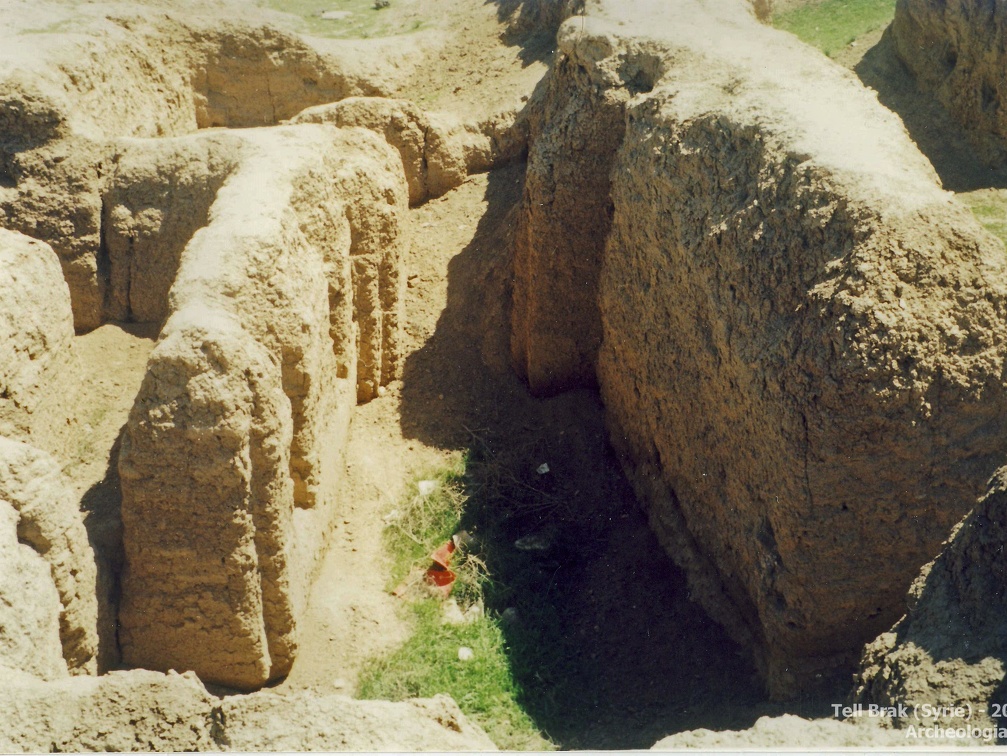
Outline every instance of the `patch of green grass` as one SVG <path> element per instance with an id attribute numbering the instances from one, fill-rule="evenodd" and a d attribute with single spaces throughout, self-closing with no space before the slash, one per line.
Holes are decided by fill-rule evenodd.
<path id="1" fill-rule="evenodd" d="M 466 716 L 479 724 L 502 750 L 551 750 L 556 746 L 544 738 L 520 704 L 521 692 L 512 671 L 505 639 L 497 616 L 481 612 L 466 624 L 451 624 L 444 622 L 444 602 L 424 591 L 423 573 L 430 564 L 430 554 L 458 532 L 468 501 L 466 491 L 468 458 L 460 455 L 445 467 L 416 477 L 399 509 L 392 513 L 385 531 L 385 545 L 392 562 L 389 586 L 411 585 L 403 595 L 413 628 L 409 640 L 394 653 L 371 662 L 362 672 L 358 689 L 359 698 L 397 700 L 447 693 L 452 696 Z M 450 568 L 458 574 L 451 597 L 464 609 L 484 606 L 484 593 L 496 588 L 478 554 L 456 551 Z M 458 655 L 462 646 L 473 650 L 473 659 L 462 661 Z M 420 481 L 434 482 L 434 490 L 424 495 L 419 490 Z"/>
<path id="2" fill-rule="evenodd" d="M 999 238 L 1007 245 L 1007 191 L 1001 190 L 981 190 L 979 191 L 959 194 L 958 197 L 970 208 L 977 219 L 986 229 Z"/>
<path id="3" fill-rule="evenodd" d="M 386 551 L 392 559 L 388 587 L 393 590 L 417 568 L 429 566 L 430 554 L 449 539 L 458 529 L 466 499 L 463 487 L 467 458 L 460 454 L 448 464 L 438 469 L 426 471 L 409 484 L 404 502 L 388 518 L 389 522 L 384 533 Z M 432 481 L 435 487 L 433 491 L 425 496 L 419 492 L 420 481 Z"/>
<path id="4" fill-rule="evenodd" d="M 775 27 L 791 32 L 805 42 L 818 48 L 830 57 L 863 35 L 885 27 L 894 18 L 895 0 L 826 0 L 820 3 L 807 5 L 774 16 L 772 22 Z"/>
<path id="5" fill-rule="evenodd" d="M 485 615 L 467 624 L 455 625 L 442 623 L 441 603 L 431 598 L 422 598 L 411 604 L 414 624 L 413 636 L 391 656 L 373 663 L 363 674 L 358 696 L 369 699 L 402 700 L 413 697 L 429 697 L 439 693 L 451 695 L 465 714 L 483 728 L 498 747 L 508 750 L 549 750 L 553 746 L 542 737 L 532 721 L 517 703 L 519 695 L 504 648 L 504 640 L 496 619 Z M 473 650 L 472 660 L 461 661 L 457 653 L 462 646 Z"/>
<path id="6" fill-rule="evenodd" d="M 302 20 L 302 32 L 317 36 L 336 38 L 353 38 L 360 39 L 389 36 L 410 33 L 425 28 L 422 19 L 398 12 L 394 5 L 397 0 L 392 0 L 392 7 L 376 9 L 373 0 L 260 0 L 269 8 L 299 16 Z M 344 18 L 332 19 L 322 18 L 322 12 L 348 13 Z"/>

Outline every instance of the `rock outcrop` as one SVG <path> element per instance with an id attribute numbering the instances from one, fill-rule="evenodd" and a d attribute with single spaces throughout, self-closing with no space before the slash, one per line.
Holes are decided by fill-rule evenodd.
<path id="1" fill-rule="evenodd" d="M 45 601 L 48 594 L 55 593 L 59 600 L 58 632 L 64 675 L 67 669 L 73 674 L 93 674 L 97 669 L 98 639 L 97 629 L 98 615 L 95 560 L 76 497 L 64 479 L 57 462 L 46 453 L 25 444 L 0 437 L 0 499 L 16 513 L 16 541 L 34 551 L 38 559 L 28 559 L 23 547 L 6 549 L 27 570 L 29 561 L 37 564 L 40 559 L 47 567 L 47 575 L 22 572 L 35 578 L 32 583 L 22 581 L 25 592 L 15 598 L 5 592 L 7 600 L 23 601 L 29 606 Z M 4 635 L 11 634 L 13 642 L 20 643 L 12 627 L 4 624 Z M 49 651 L 41 644 L 38 652 L 42 660 Z"/>
<path id="2" fill-rule="evenodd" d="M 120 460 L 125 557 L 120 637 L 125 662 L 154 669 L 194 670 L 205 680 L 248 690 L 287 673 L 296 652 L 296 623 L 333 511 L 337 462 L 355 401 L 373 397 L 398 371 L 401 223 L 407 196 L 395 151 L 372 134 L 314 124 L 160 141 L 148 154 L 139 142 L 121 160 L 123 186 L 111 211 L 115 228 L 136 228 L 151 211 L 164 220 L 203 215 L 210 222 L 187 239 L 191 226 L 178 233 L 125 247 L 121 267 L 132 311 L 169 312 L 126 429 Z M 175 282 L 165 302 L 163 285 L 132 285 L 138 266 L 177 272 L 149 276 L 155 284 L 169 277 Z M 198 166 L 193 192 L 172 193 L 175 180 L 192 163 Z M 154 191 L 137 177 L 157 176 Z M 206 165 L 220 166 L 226 175 L 207 173 Z M 147 209 L 150 196 L 167 204 Z M 166 223 L 155 228 L 175 230 L 178 224 Z"/>
<path id="3" fill-rule="evenodd" d="M 9 753 L 96 751 L 125 752 L 248 751 L 417 751 L 490 751 L 496 748 L 481 729 L 464 718 L 454 701 L 446 696 L 400 703 L 357 701 L 342 696 L 288 695 L 265 693 L 219 699 L 209 694 L 195 675 L 132 670 L 95 677 L 77 678 L 44 683 L 24 675 L 5 672 L 5 687 L 0 693 L 0 720 L 6 724 L 0 733 L 0 750 Z"/>
<path id="4" fill-rule="evenodd" d="M 0 228 L 0 352 L 3 356 L 0 366 L 0 436 L 24 438 L 31 435 L 33 428 L 50 420 L 53 396 L 74 379 L 71 343 L 74 334 L 68 287 L 62 276 L 58 258 L 47 244 Z"/>
<path id="5" fill-rule="evenodd" d="M 934 96 L 964 129 L 981 157 L 990 164 L 1002 165 L 1007 156 L 1007 82 L 1003 74 L 1007 64 L 1007 8 L 1002 3 L 965 0 L 898 0 L 890 32 L 898 55 L 915 77 L 920 89 Z"/>
<path id="6" fill-rule="evenodd" d="M 640 0 L 592 3 L 587 18 L 568 21 L 560 31 L 561 60 L 553 72 L 545 113 L 533 129 L 528 178 L 515 261 L 513 352 L 518 369 L 540 393 L 598 380 L 614 445 L 668 552 L 688 570 L 693 595 L 737 638 L 752 645 L 774 695 L 787 696 L 837 664 L 852 662 L 860 645 L 896 620 L 904 591 L 1004 455 L 1004 357 L 1007 350 L 1007 278 L 1002 247 L 939 187 L 934 173 L 895 119 L 851 75 L 784 34 L 759 25 L 745 3 L 678 3 L 672 12 Z"/>
<path id="7" fill-rule="evenodd" d="M 1007 561 L 1004 554 L 1007 532 L 1007 468 L 1000 468 L 992 478 L 985 496 L 954 530 L 939 557 L 924 567 L 908 593 L 908 613 L 889 630 L 864 648 L 853 700 L 867 705 L 904 706 L 911 712 L 927 705 L 921 723 L 946 727 L 987 728 L 1004 725 L 1004 693 L 1007 689 Z M 914 721 L 895 723 L 903 728 Z"/>

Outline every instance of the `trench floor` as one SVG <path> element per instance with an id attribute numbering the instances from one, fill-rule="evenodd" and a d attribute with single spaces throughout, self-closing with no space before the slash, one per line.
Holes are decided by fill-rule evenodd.
<path id="1" fill-rule="evenodd" d="M 765 714 L 829 715 L 828 703 L 842 700 L 850 680 L 842 680 L 836 691 L 783 706 L 767 702 L 748 653 L 729 639 L 689 597 L 685 577 L 657 543 L 609 447 L 597 392 L 582 390 L 547 399 L 533 398 L 509 368 L 503 301 L 509 282 L 506 251 L 523 179 L 523 164 L 468 178 L 467 182 L 446 196 L 411 211 L 412 247 L 406 264 L 408 353 L 402 380 L 355 414 L 347 458 L 347 501 L 313 594 L 300 655 L 284 687 L 352 692 L 363 663 L 401 644 L 405 631 L 396 599 L 389 594 L 381 541 L 382 517 L 396 507 L 412 475 L 463 449 L 493 458 L 501 480 L 533 481 L 532 492 L 504 485 L 492 511 L 471 511 L 463 521 L 472 531 L 493 536 L 485 557 L 494 580 L 521 587 L 521 593 L 503 592 L 489 611 L 517 608 L 518 625 L 505 630 L 506 635 L 524 634 L 523 642 L 512 644 L 511 666 L 525 694 L 522 703 L 539 728 L 563 749 L 648 748 L 664 736 L 688 729 L 744 729 Z M 555 546 L 543 554 L 519 552 L 513 541 L 546 530 Z M 541 626 L 520 626 L 521 617 L 535 617 Z M 546 462 L 550 473 L 536 477 L 534 470 Z"/>

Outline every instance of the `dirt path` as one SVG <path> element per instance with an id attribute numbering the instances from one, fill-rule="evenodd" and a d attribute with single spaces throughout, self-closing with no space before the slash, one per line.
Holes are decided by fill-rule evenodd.
<path id="1" fill-rule="evenodd" d="M 294 689 L 308 687 L 352 693 L 366 661 L 396 648 L 408 633 L 397 602 L 388 592 L 386 562 L 381 536 L 384 516 L 398 504 L 409 481 L 421 471 L 444 463 L 455 445 L 427 444 L 404 432 L 400 422 L 403 381 L 388 385 L 385 395 L 356 409 L 345 454 L 346 480 L 340 502 L 341 514 L 310 596 L 308 613 L 302 623 L 301 651 L 290 674 L 280 687 Z M 411 211 L 412 244 L 405 268 L 407 279 L 406 326 L 410 355 L 429 344 L 448 301 L 447 271 L 451 260 L 469 245 L 486 210 L 485 192 L 488 176 L 476 176 L 451 194 Z M 450 392 L 431 395 L 424 411 L 425 421 L 437 425 L 460 420 Z M 435 364 L 424 378 L 434 386 L 439 378 Z"/>
<path id="2" fill-rule="evenodd" d="M 395 395 L 391 392 L 356 410 L 351 426 L 349 441 L 345 454 L 346 476 L 341 498 L 341 513 L 309 598 L 308 612 L 301 622 L 300 652 L 290 674 L 280 687 L 292 689 L 313 688 L 322 692 L 353 693 L 362 665 L 369 659 L 389 652 L 406 639 L 408 630 L 399 614 L 396 600 L 388 592 L 382 538 L 383 518 L 400 498 L 411 468 L 424 455 L 423 450 L 412 449 L 395 430 Z"/>

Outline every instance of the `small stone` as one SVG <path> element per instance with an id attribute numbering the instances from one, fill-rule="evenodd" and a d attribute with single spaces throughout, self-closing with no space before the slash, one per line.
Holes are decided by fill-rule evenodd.
<path id="1" fill-rule="evenodd" d="M 541 475 L 546 474 L 550 472 L 550 467 L 546 462 L 536 468 L 536 472 Z"/>
<path id="2" fill-rule="evenodd" d="M 476 537 L 471 534 L 466 530 L 462 530 L 452 536 L 452 539 L 457 549 L 464 550 L 472 549 L 478 545 Z"/>
<path id="3" fill-rule="evenodd" d="M 515 548 L 522 551 L 546 551 L 552 546 L 552 538 L 549 534 L 543 533 L 536 533 L 518 539 L 514 543 Z"/>
<path id="4" fill-rule="evenodd" d="M 465 614 L 460 607 L 455 599 L 450 599 L 444 602 L 442 609 L 444 623 L 452 625 L 464 625 L 467 621 Z"/>
<path id="5" fill-rule="evenodd" d="M 423 480 L 418 483 L 418 491 L 420 496 L 427 497 L 435 491 L 437 487 L 437 482 L 433 480 Z"/>
<path id="6" fill-rule="evenodd" d="M 475 656 L 474 652 L 471 648 L 463 646 L 459 648 L 458 653 L 458 657 L 459 661 L 465 662 L 473 660 Z"/>

